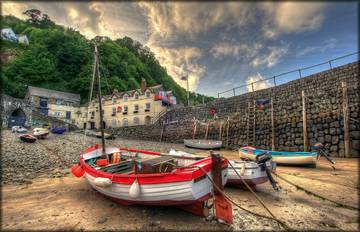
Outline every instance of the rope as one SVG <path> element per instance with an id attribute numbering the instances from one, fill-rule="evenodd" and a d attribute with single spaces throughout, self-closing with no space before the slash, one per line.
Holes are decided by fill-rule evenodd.
<path id="1" fill-rule="evenodd" d="M 197 168 L 204 172 L 204 173 L 211 182 L 216 189 L 227 199 L 236 206 L 241 209 L 256 216 L 265 218 L 276 221 L 276 222 L 286 230 L 289 231 L 295 231 L 288 226 L 281 220 L 275 217 L 271 212 L 263 203 L 258 197 L 256 194 L 257 200 L 258 198 L 263 205 L 268 211 L 272 217 L 271 217 L 253 212 L 241 206 L 236 202 L 231 199 L 224 191 L 219 188 L 208 174 L 202 167 L 196 167 L 198 166 L 194 167 Z M 238 174 L 231 164 L 229 163 L 231 166 L 235 171 Z M 246 183 L 246 187 L 247 186 L 251 189 L 248 185 Z M 241 177 L 239 178 L 242 180 L 243 180 Z M 254 192 L 252 191 L 253 190 L 251 190 L 253 194 Z"/>
<path id="2" fill-rule="evenodd" d="M 57 160 L 60 160 L 62 164 L 66 167 L 68 166 L 68 163 L 60 156 L 53 150 L 44 144 L 39 141 L 41 140 L 36 141 L 40 144 L 53 155 L 59 159 Z"/>
<path id="3" fill-rule="evenodd" d="M 322 199 L 330 202 L 337 205 L 337 206 L 349 209 L 354 210 L 360 211 L 360 209 L 356 207 L 351 206 L 341 203 L 335 201 L 327 198 L 318 194 L 317 194 L 298 185 L 279 175 L 274 172 L 273 173 L 274 175 L 291 185 L 295 186 L 296 188 L 305 192 L 311 195 Z"/>

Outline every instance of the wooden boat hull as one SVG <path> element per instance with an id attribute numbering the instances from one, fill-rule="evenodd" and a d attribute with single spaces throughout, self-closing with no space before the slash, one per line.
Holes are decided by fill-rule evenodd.
<path id="1" fill-rule="evenodd" d="M 186 139 L 185 138 L 184 143 L 185 146 L 200 149 L 218 149 L 222 147 L 222 141 L 212 140 L 199 140 L 193 139 L 195 140 L 190 139 Z"/>
<path id="2" fill-rule="evenodd" d="M 206 201 L 210 197 L 213 187 L 211 182 L 205 175 L 203 171 L 197 168 L 181 169 L 177 169 L 171 172 L 165 173 L 137 174 L 113 174 L 97 170 L 88 165 L 84 160 L 96 157 L 101 151 L 100 149 L 94 150 L 90 147 L 80 160 L 80 164 L 85 172 L 85 177 L 89 183 L 94 189 L 108 197 L 113 199 L 120 203 L 128 205 L 134 204 L 153 205 L 186 205 L 198 202 Z M 211 157 L 205 159 L 193 162 L 190 166 L 195 166 L 202 167 L 211 177 Z M 98 177 L 111 179 L 111 184 L 105 187 L 101 187 L 95 183 Z M 136 180 L 138 182 L 140 190 L 138 195 L 135 197 L 130 194 L 132 186 Z M 222 172 L 222 180 L 225 185 L 228 171 L 227 164 L 227 160 L 224 160 Z M 140 150 L 124 149 L 127 151 L 136 152 L 140 154 L 161 155 L 160 153 L 144 151 Z"/>
<path id="3" fill-rule="evenodd" d="M 26 135 L 20 135 L 19 137 L 21 141 L 28 143 L 33 143 L 37 140 L 36 137 L 33 136 L 29 134 L 24 134 Z"/>
<path id="4" fill-rule="evenodd" d="M 268 177 L 266 173 L 265 169 L 263 169 L 256 163 L 252 161 L 238 161 L 230 160 L 229 162 L 233 165 L 237 172 L 246 183 L 251 186 L 255 186 L 259 184 L 262 184 L 268 181 Z M 235 170 L 230 167 L 228 171 L 228 179 L 227 184 L 243 185 L 244 184 L 240 178 L 236 173 Z M 266 165 L 270 171 L 274 170 L 275 169 L 275 165 L 273 165 L 271 161 L 267 161 Z"/>
<path id="5" fill-rule="evenodd" d="M 272 157 L 272 161 L 273 161 L 278 164 L 283 165 L 315 165 L 317 161 L 317 152 L 285 152 L 271 151 L 267 151 Z M 256 149 L 252 147 L 245 147 L 239 149 L 239 154 L 240 158 L 255 160 L 257 155 L 262 153 L 267 150 L 264 150 Z"/>

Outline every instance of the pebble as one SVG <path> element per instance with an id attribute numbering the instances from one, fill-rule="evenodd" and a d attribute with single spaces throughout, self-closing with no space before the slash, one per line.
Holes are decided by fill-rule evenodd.
<path id="1" fill-rule="evenodd" d="M 100 139 L 83 135 L 83 134 L 75 132 L 67 132 L 63 135 L 59 136 L 50 133 L 46 139 L 31 144 L 22 142 L 10 132 L 12 130 L 2 130 L 2 160 L 1 165 L 2 175 L 1 184 L 14 184 L 19 185 L 26 184 L 30 184 L 31 180 L 40 176 L 51 178 L 60 178 L 69 174 L 69 168 L 74 164 L 79 163 L 79 156 L 87 147 L 100 142 Z M 139 149 L 154 150 L 161 152 L 168 152 L 172 148 L 190 152 L 197 151 L 189 148 L 184 148 L 182 144 L 173 144 L 147 141 L 118 139 L 106 141 L 107 146 L 126 147 L 130 147 Z M 42 144 L 51 149 L 53 153 L 46 149 Z"/>

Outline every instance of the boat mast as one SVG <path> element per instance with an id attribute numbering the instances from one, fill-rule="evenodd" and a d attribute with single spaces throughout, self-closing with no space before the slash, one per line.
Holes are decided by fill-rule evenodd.
<path id="1" fill-rule="evenodd" d="M 95 63 L 97 76 L 98 82 L 98 99 L 99 103 L 100 121 L 100 126 L 102 145 L 102 155 L 106 157 L 107 160 L 108 158 L 108 157 L 106 153 L 105 144 L 103 123 L 103 119 L 102 102 L 101 85 L 99 68 L 98 53 L 97 47 L 95 43 L 94 47 L 95 57 Z"/>

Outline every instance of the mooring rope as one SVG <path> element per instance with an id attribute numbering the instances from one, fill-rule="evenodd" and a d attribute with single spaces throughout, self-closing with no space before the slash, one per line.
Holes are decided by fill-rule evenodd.
<path id="1" fill-rule="evenodd" d="M 55 152 L 55 151 L 44 144 L 42 143 L 38 140 L 37 142 L 41 145 L 47 150 L 51 152 L 50 153 L 57 157 L 65 167 L 69 166 L 69 164 L 63 159 L 61 159 L 63 158 L 56 153 L 58 152 Z"/>
<path id="2" fill-rule="evenodd" d="M 208 174 L 202 167 L 194 166 L 194 167 L 199 169 L 204 172 L 204 173 L 211 182 L 216 189 L 226 198 L 232 203 L 239 208 L 245 211 L 254 215 L 276 221 L 276 222 L 286 230 L 289 231 L 294 231 L 293 229 L 289 227 L 286 223 L 276 217 L 266 206 L 262 200 L 258 197 L 241 177 L 237 172 L 233 166 L 229 163 L 231 167 L 235 170 L 236 173 L 249 189 L 256 197 L 267 211 L 270 213 L 271 217 L 253 212 L 241 206 L 238 203 L 231 199 L 229 195 L 228 195 L 218 186 L 216 184 Z"/>
<path id="3" fill-rule="evenodd" d="M 274 172 L 273 173 L 274 175 L 291 185 L 295 186 L 296 188 L 305 192 L 308 194 L 309 194 L 316 197 L 327 201 L 337 205 L 337 206 L 349 209 L 354 210 L 360 211 L 360 209 L 356 207 L 351 206 L 343 203 L 340 203 L 336 201 L 332 200 L 318 194 L 306 189 L 305 188 L 294 183 L 285 178 Z"/>

